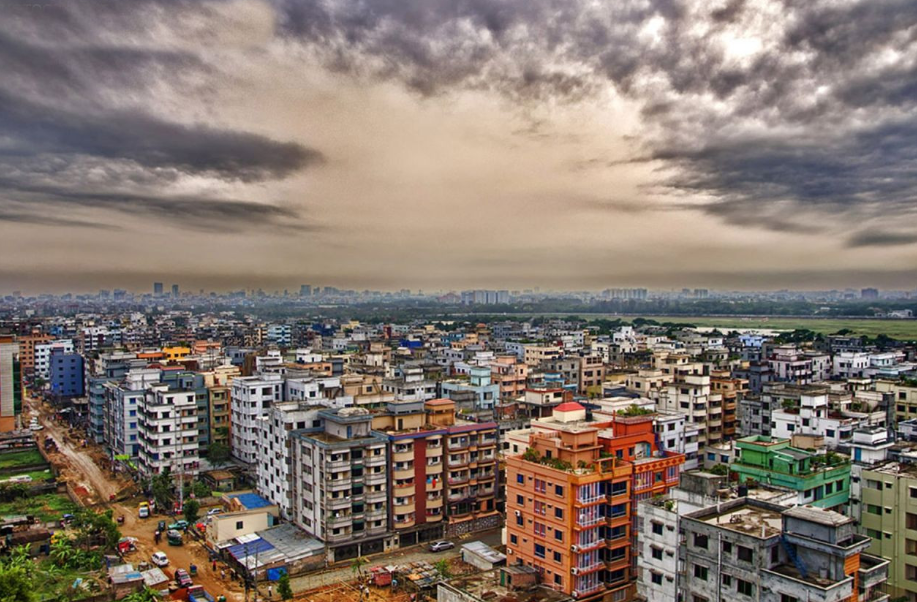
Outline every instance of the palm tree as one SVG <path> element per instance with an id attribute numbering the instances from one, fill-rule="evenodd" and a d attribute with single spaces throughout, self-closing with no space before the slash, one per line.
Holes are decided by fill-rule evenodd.
<path id="1" fill-rule="evenodd" d="M 359 576 L 359 577 L 362 582 L 363 574 L 363 568 L 368 562 L 367 558 L 359 556 L 352 561 L 351 566 L 352 571 L 355 577 Z"/>

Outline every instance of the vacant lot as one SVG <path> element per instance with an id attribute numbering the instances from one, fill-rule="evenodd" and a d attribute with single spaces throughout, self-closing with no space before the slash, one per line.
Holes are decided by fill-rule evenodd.
<path id="1" fill-rule="evenodd" d="M 27 450 L 19 451 L 0 454 L 0 469 L 34 465 L 47 463 L 40 453 L 35 449 L 29 449 Z"/>
<path id="2" fill-rule="evenodd" d="M 32 515 L 42 522 L 59 520 L 64 514 L 73 513 L 78 507 L 64 494 L 48 493 L 19 499 L 11 502 L 0 503 L 0 516 L 9 516 Z"/>
<path id="3" fill-rule="evenodd" d="M 907 340 L 917 340 L 917 320 L 850 319 L 786 318 L 776 318 L 758 317 L 752 318 L 730 317 L 652 316 L 645 317 L 660 322 L 690 323 L 700 327 L 716 327 L 721 329 L 746 328 L 756 328 L 782 330 L 807 329 L 824 334 L 832 334 L 844 329 L 850 330 L 854 335 L 865 335 L 873 337 L 883 334 L 896 339 Z"/>

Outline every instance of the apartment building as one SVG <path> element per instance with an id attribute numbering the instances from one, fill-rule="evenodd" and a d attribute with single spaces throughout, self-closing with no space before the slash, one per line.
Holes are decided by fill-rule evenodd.
<path id="1" fill-rule="evenodd" d="M 230 436 L 232 453 L 233 457 L 246 464 L 251 465 L 258 461 L 259 454 L 258 439 L 259 420 L 274 403 L 283 400 L 283 391 L 284 385 L 281 374 L 264 374 L 259 376 L 237 377 L 232 380 L 230 409 L 231 413 L 230 421 L 231 425 Z"/>
<path id="2" fill-rule="evenodd" d="M 529 367 L 525 362 L 520 362 L 515 355 L 498 355 L 489 364 L 492 382 L 498 386 L 500 391 L 500 400 L 513 400 L 523 395 L 526 385 Z"/>
<path id="3" fill-rule="evenodd" d="M 917 600 L 917 466 L 909 462 L 887 462 L 876 466 L 864 466 L 860 474 L 860 529 L 870 540 L 869 552 L 889 561 L 888 574 L 889 594 L 911 601 Z"/>
<path id="4" fill-rule="evenodd" d="M 444 533 L 446 506 L 445 442 L 450 421 L 447 417 L 449 404 L 433 400 L 428 402 L 406 401 L 388 403 L 384 410 L 373 415 L 373 430 L 386 436 L 389 443 L 390 470 L 388 476 L 391 487 L 391 525 L 395 538 L 394 545 L 403 547 L 442 538 Z"/>
<path id="5" fill-rule="evenodd" d="M 389 494 L 387 436 L 372 432 L 372 415 L 364 408 L 327 409 L 316 413 L 322 426 L 292 431 L 292 478 L 293 522 L 326 544 L 329 563 L 381 552 L 391 547 L 392 539 L 388 531 Z"/>
<path id="6" fill-rule="evenodd" d="M 22 373 L 28 375 L 33 373 L 35 365 L 35 346 L 39 344 L 45 344 L 51 342 L 53 339 L 52 335 L 35 332 L 19 337 L 18 336 L 20 364 Z"/>
<path id="7" fill-rule="evenodd" d="M 451 379 L 440 382 L 441 397 L 448 398 L 455 400 L 461 398 L 463 393 L 469 395 L 472 400 L 469 414 L 477 420 L 493 420 L 495 406 L 500 397 L 500 386 L 491 382 L 491 369 L 487 367 L 471 366 L 469 371 L 467 379 Z"/>
<path id="8" fill-rule="evenodd" d="M 292 520 L 294 503 L 291 496 L 292 466 L 292 432 L 299 429 L 314 428 L 322 425 L 317 414 L 324 406 L 301 401 L 274 402 L 257 422 L 258 459 L 255 466 L 258 492 L 277 505 L 283 518 L 287 520 Z"/>
<path id="9" fill-rule="evenodd" d="M 19 420 L 22 410 L 22 396 L 21 365 L 19 361 L 19 345 L 12 336 L 0 335 L 0 432 L 10 432 L 19 427 Z"/>
<path id="10" fill-rule="evenodd" d="M 598 354 L 588 354 L 580 357 L 580 373 L 578 378 L 579 388 L 579 393 L 582 395 L 596 394 L 600 393 L 601 386 L 605 378 L 606 371 L 603 357 Z"/>
<path id="11" fill-rule="evenodd" d="M 814 382 L 812 358 L 798 350 L 795 345 L 783 345 L 773 348 L 766 361 L 771 369 L 773 381 L 801 384 L 808 384 Z"/>
<path id="12" fill-rule="evenodd" d="M 762 436 L 750 436 L 736 440 L 736 459 L 729 469 L 737 474 L 740 483 L 751 481 L 797 493 L 799 505 L 808 504 L 823 508 L 840 508 L 848 503 L 850 491 L 850 463 L 842 456 L 819 456 L 813 453 L 792 447 L 789 440 Z"/>
<path id="13" fill-rule="evenodd" d="M 655 367 L 671 377 L 671 381 L 658 391 L 656 401 L 658 409 L 670 412 L 678 412 L 686 414 L 691 422 L 698 427 L 698 443 L 701 450 L 707 445 L 721 442 L 725 439 L 723 397 L 722 393 L 712 393 L 710 368 L 708 364 L 694 362 L 688 355 L 661 353 L 654 354 Z"/>
<path id="14" fill-rule="evenodd" d="M 894 408 L 894 415 L 896 424 L 902 421 L 909 420 L 917 417 L 917 385 L 909 384 L 901 381 L 879 380 L 875 384 L 875 390 L 883 395 L 888 397 Z"/>
<path id="15" fill-rule="evenodd" d="M 194 477 L 199 471 L 199 455 L 197 403 L 194 391 L 175 389 L 166 384 L 149 384 L 144 391 L 144 395 L 137 408 L 138 439 L 139 443 L 138 466 L 139 471 L 146 479 L 169 469 L 175 476 Z"/>
<path id="16" fill-rule="evenodd" d="M 210 444 L 219 443 L 229 447 L 231 444 L 230 438 L 231 426 L 231 387 L 227 385 L 212 385 L 207 388 L 208 392 L 210 428 Z"/>
<path id="17" fill-rule="evenodd" d="M 58 352 L 67 354 L 71 354 L 75 352 L 73 341 L 69 339 L 62 339 L 48 342 L 35 344 L 35 361 L 34 372 L 35 376 L 47 381 L 50 379 L 51 356 L 52 352 Z"/>
<path id="18" fill-rule="evenodd" d="M 156 368 L 136 368 L 127 372 L 121 379 L 104 381 L 95 385 L 99 387 L 98 393 L 102 399 L 102 422 L 101 426 L 102 438 L 113 457 L 123 456 L 130 458 L 139 458 L 140 446 L 138 424 L 140 419 L 139 413 L 148 385 L 160 383 L 161 371 Z"/>
<path id="19" fill-rule="evenodd" d="M 531 368 L 536 368 L 545 362 L 562 357 L 563 351 L 560 347 L 552 346 L 524 345 L 523 350 L 523 362 Z"/>
<path id="20" fill-rule="evenodd" d="M 711 389 L 712 393 L 721 395 L 722 399 L 723 431 L 723 440 L 732 440 L 737 436 L 738 416 L 738 408 L 739 400 L 743 399 L 748 393 L 748 380 L 732 377 L 729 370 L 712 370 L 711 375 Z"/>
<path id="21" fill-rule="evenodd" d="M 739 498 L 688 514 L 681 519 L 682 538 L 679 551 L 684 573 L 677 578 L 680 599 L 693 602 L 723 600 L 781 602 L 888 600 L 884 592 L 888 563 L 864 554 L 870 539 L 856 533 L 855 520 L 827 509 L 804 506 L 789 508 L 746 498 Z"/>
<path id="22" fill-rule="evenodd" d="M 834 449 L 841 445 L 846 445 L 851 439 L 859 421 L 845 416 L 840 412 L 829 407 L 829 393 L 827 388 L 809 385 L 803 386 L 774 388 L 774 393 L 779 390 L 785 395 L 780 407 L 771 411 L 771 436 L 788 439 L 795 435 L 811 435 L 823 437 L 826 445 L 830 448 Z"/>
<path id="23" fill-rule="evenodd" d="M 638 501 L 661 495 L 677 484 L 685 456 L 657 448 L 653 413 L 635 412 L 587 421 L 585 407 L 571 401 L 556 408 L 552 417 L 533 421 L 525 453 L 507 456 L 507 534 L 509 562 L 545 568 L 544 582 L 578 599 L 599 599 L 628 600 L 633 598 L 636 572 L 634 511 Z"/>
<path id="24" fill-rule="evenodd" d="M 445 536 L 452 537 L 498 527 L 502 521 L 497 509 L 498 495 L 497 441 L 498 427 L 496 422 L 471 422 L 456 418 L 455 404 L 452 400 L 438 399 L 428 403 L 426 407 L 431 424 L 446 428 L 444 455 L 445 460 L 445 502 L 446 513 Z"/>

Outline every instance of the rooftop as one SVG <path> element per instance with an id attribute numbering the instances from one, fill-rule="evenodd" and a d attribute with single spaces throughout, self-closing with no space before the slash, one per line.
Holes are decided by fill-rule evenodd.
<path id="1" fill-rule="evenodd" d="M 701 517 L 702 521 L 751 536 L 761 538 L 769 538 L 779 535 L 782 531 L 782 518 L 779 512 L 757 506 L 753 506 L 746 503 L 729 509 L 722 513 L 716 512 L 707 517 Z"/>
<path id="2" fill-rule="evenodd" d="M 788 517 L 795 518 L 833 527 L 855 522 L 854 519 L 843 514 L 828 509 L 810 506 L 796 506 L 785 511 L 784 514 Z"/>

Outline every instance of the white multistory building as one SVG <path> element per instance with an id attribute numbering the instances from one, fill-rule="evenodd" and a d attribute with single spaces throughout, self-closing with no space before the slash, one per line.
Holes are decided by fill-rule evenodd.
<path id="1" fill-rule="evenodd" d="M 237 377 L 232 380 L 231 401 L 231 443 L 232 455 L 243 463 L 251 465 L 258 461 L 259 456 L 258 443 L 260 420 L 274 403 L 283 400 L 284 383 L 281 374 L 264 374 L 259 376 Z"/>
<path id="2" fill-rule="evenodd" d="M 151 477 L 168 469 L 177 477 L 194 477 L 199 471 L 199 457 L 197 404 L 194 391 L 172 389 L 166 384 L 151 384 L 146 387 L 142 401 L 138 405 L 138 439 L 140 443 L 138 461 L 139 470 L 144 477 Z"/>
<path id="3" fill-rule="evenodd" d="M 74 353 L 74 344 L 72 339 L 62 339 L 34 345 L 34 352 L 35 360 L 34 371 L 35 375 L 45 380 L 50 379 L 50 360 L 52 352 Z"/>
<path id="4" fill-rule="evenodd" d="M 291 494 L 292 462 L 292 432 L 299 430 L 320 426 L 321 422 L 317 417 L 317 412 L 325 407 L 298 401 L 286 401 L 273 404 L 258 421 L 258 458 L 256 462 L 257 487 L 260 494 L 278 506 L 283 517 L 288 520 L 292 519 L 293 505 Z"/>

